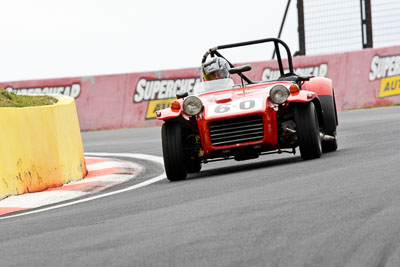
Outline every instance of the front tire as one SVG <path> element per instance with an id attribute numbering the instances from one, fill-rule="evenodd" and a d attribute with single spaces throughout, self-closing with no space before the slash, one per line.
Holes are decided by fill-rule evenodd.
<path id="1" fill-rule="evenodd" d="M 186 162 L 187 173 L 196 173 L 200 172 L 202 165 L 201 167 L 201 163 L 200 160 L 190 160 Z"/>
<path id="2" fill-rule="evenodd" d="M 187 176 L 186 167 L 184 163 L 185 161 L 183 146 L 182 137 L 182 130 L 180 125 L 176 123 L 167 123 L 162 124 L 162 146 L 164 162 L 164 166 L 168 180 L 173 181 L 185 180 Z"/>
<path id="3" fill-rule="evenodd" d="M 314 104 L 311 102 L 307 102 L 309 103 L 296 104 L 294 108 L 294 118 L 296 126 L 296 129 L 301 157 L 305 160 L 320 158 L 322 153 L 322 149 L 318 118 Z"/>

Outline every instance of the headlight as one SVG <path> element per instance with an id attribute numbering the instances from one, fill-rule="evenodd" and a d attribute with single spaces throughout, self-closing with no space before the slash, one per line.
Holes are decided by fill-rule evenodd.
<path id="1" fill-rule="evenodd" d="M 202 106 L 203 106 L 201 101 L 198 97 L 194 96 L 190 96 L 186 98 L 185 99 L 183 102 L 183 109 L 186 114 L 193 116 L 199 114 L 202 110 Z"/>
<path id="2" fill-rule="evenodd" d="M 285 86 L 281 84 L 276 84 L 278 85 L 273 86 L 271 90 L 270 91 L 270 95 L 271 101 L 277 104 L 283 104 L 287 99 L 289 95 L 289 91 L 286 86 Z"/>

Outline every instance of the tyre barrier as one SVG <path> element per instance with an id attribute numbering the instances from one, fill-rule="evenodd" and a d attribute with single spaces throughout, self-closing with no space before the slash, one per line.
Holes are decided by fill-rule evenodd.
<path id="1" fill-rule="evenodd" d="M 52 187 L 56 187 L 74 180 L 82 179 L 87 173 L 83 147 L 77 113 L 74 99 L 69 97 L 60 99 L 54 105 L 18 108 L 0 108 L 0 199 L 13 195 L 41 191 Z"/>

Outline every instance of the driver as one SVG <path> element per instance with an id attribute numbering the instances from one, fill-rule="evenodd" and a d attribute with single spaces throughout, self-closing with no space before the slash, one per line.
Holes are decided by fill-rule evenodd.
<path id="1" fill-rule="evenodd" d="M 229 64 L 224 58 L 218 57 L 213 57 L 202 65 L 202 72 L 204 81 L 208 81 L 227 78 L 231 78 L 231 74 L 229 72 L 229 68 L 230 68 Z"/>

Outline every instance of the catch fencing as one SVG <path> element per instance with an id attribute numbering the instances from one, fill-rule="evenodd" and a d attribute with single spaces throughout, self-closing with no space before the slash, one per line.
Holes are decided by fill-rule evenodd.
<path id="1" fill-rule="evenodd" d="M 400 1 L 396 0 L 338 0 L 332 1 L 310 0 L 297 0 L 298 4 L 299 30 L 300 49 L 303 55 L 317 55 L 333 53 L 353 51 L 365 48 L 375 48 L 386 47 L 400 44 L 400 17 L 398 13 L 400 9 Z"/>

